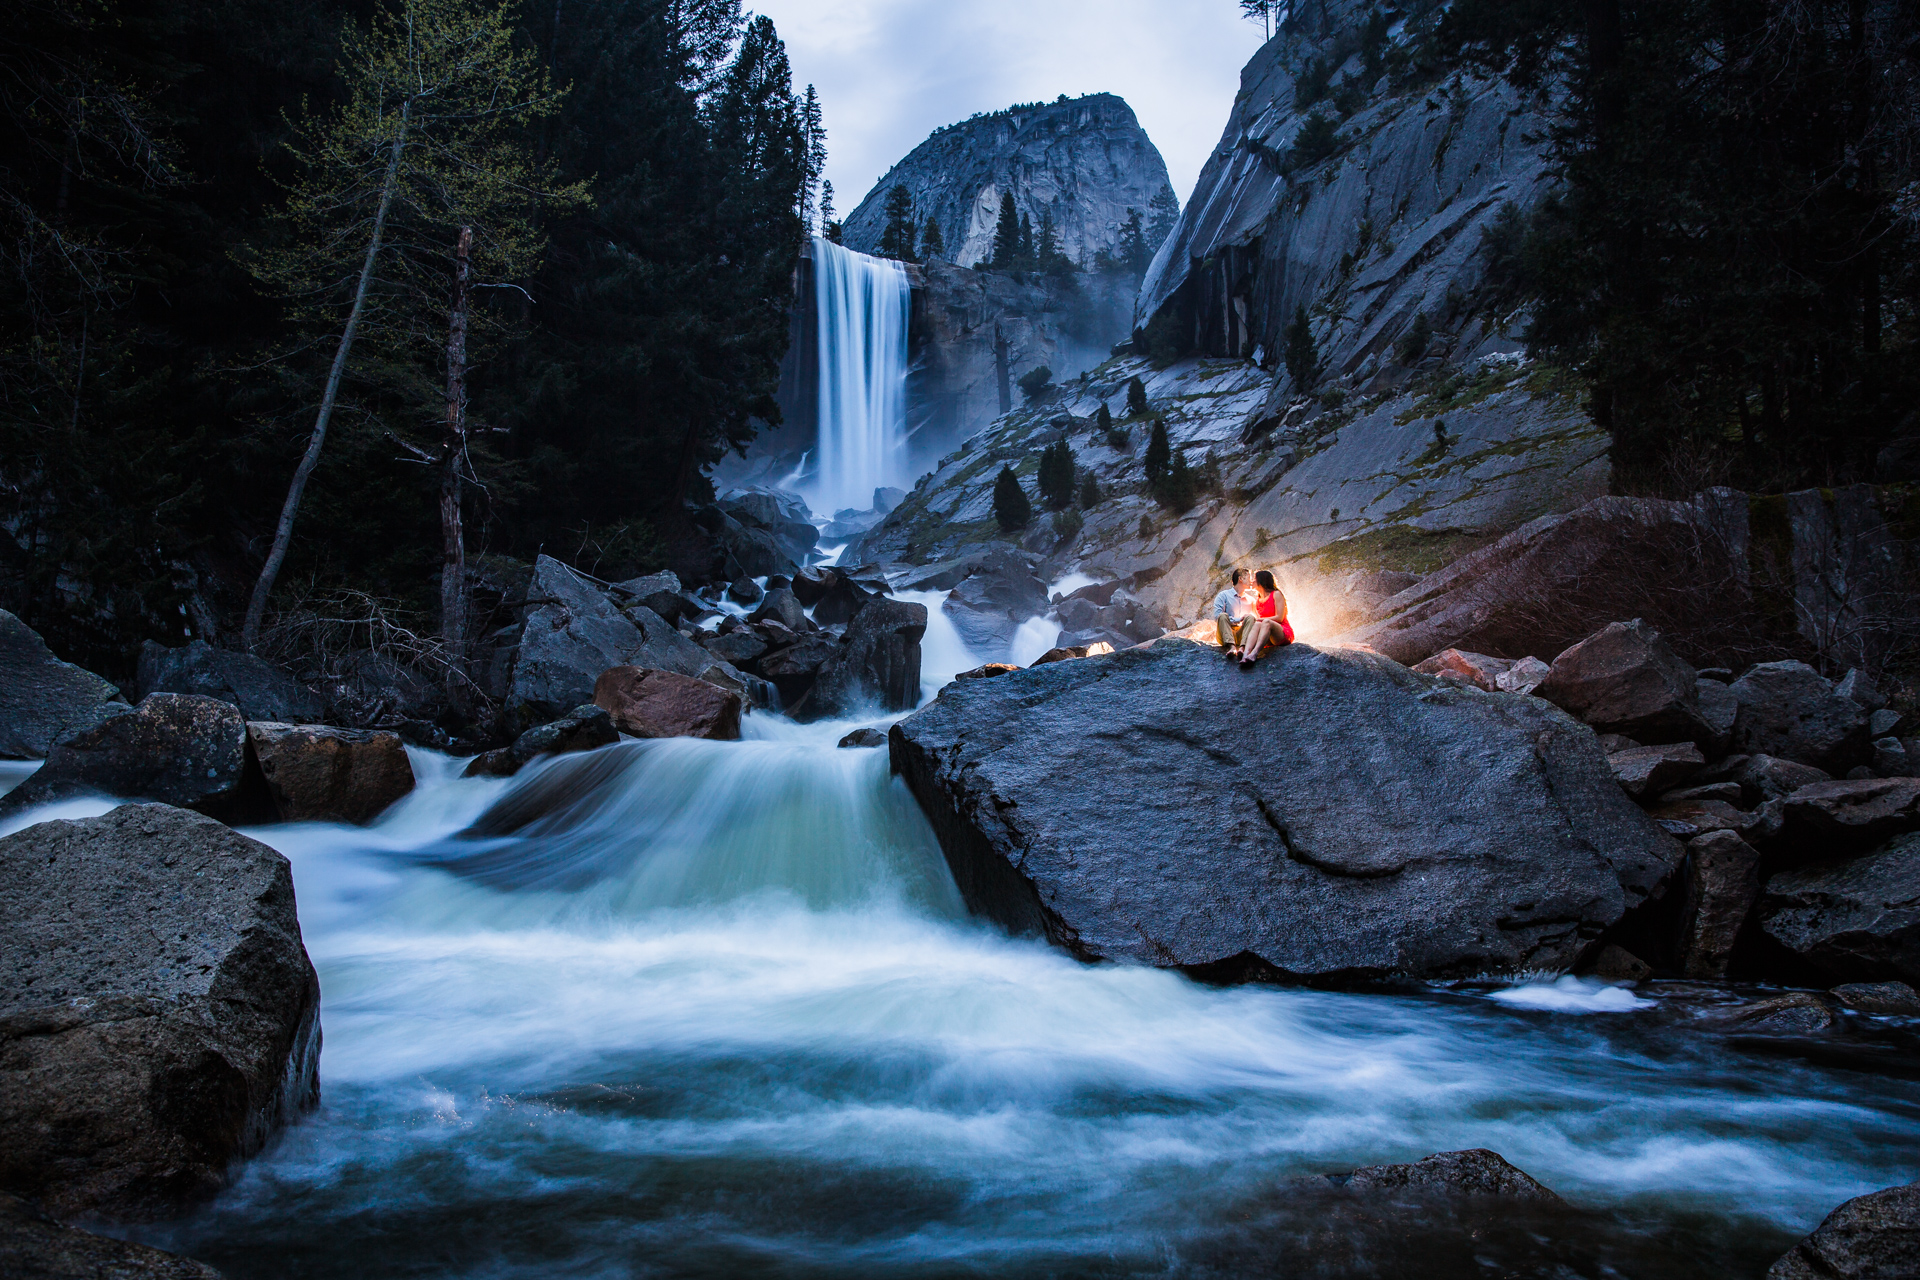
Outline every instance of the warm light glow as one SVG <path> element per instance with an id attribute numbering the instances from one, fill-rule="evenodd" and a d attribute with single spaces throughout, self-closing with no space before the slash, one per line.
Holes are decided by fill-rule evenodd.
<path id="1" fill-rule="evenodd" d="M 1288 603 L 1288 618 L 1294 629 L 1296 642 L 1322 642 L 1335 633 L 1331 626 L 1343 610 L 1338 589 L 1333 584 L 1300 566 L 1285 570 L 1275 570 L 1275 576 Z"/>

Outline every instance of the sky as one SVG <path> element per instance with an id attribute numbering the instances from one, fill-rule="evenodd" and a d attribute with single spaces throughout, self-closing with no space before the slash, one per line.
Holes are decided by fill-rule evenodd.
<path id="1" fill-rule="evenodd" d="M 838 214 L 849 214 L 884 173 L 938 127 L 1021 102 L 1107 91 L 1126 99 L 1164 159 L 1184 207 L 1207 154 L 1224 130 L 1243 66 L 1263 41 L 1261 27 L 1242 18 L 1234 0 L 840 0 L 748 0 L 749 9 L 772 17 L 788 49 L 796 90 L 815 84 L 823 102 L 828 154 L 825 177 L 833 183 Z"/>

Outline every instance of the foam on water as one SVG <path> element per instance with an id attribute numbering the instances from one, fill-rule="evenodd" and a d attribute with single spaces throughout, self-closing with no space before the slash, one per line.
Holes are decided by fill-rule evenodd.
<path id="1" fill-rule="evenodd" d="M 1551 980 L 1528 982 L 1493 993 L 1488 998 L 1514 1007 L 1572 1013 L 1619 1013 L 1652 1007 L 1653 1001 L 1638 997 L 1628 988 L 1609 984 L 1595 979 L 1563 975 Z"/>

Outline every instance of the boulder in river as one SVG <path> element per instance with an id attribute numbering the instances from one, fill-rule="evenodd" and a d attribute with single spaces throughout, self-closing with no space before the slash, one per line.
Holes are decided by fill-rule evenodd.
<path id="1" fill-rule="evenodd" d="M 1439 976 L 1569 967 L 1594 938 L 1663 883 L 1683 851 L 1622 793 L 1591 731 L 1545 702 L 1426 679 L 1370 652 L 1289 646 L 1247 672 L 1220 662 L 1213 649 L 1172 638 L 1093 661 L 1059 663 L 955 685 L 892 730 L 892 761 L 931 819 L 958 884 L 972 909 L 1016 931 L 1042 935 L 1085 959 L 1122 959 L 1225 976 L 1258 971 L 1334 980 L 1392 974 Z"/>
<path id="2" fill-rule="evenodd" d="M 1885 1189 L 1850 1199 L 1831 1212 L 1807 1238 L 1779 1259 L 1768 1271 L 1766 1280 L 1909 1280 L 1920 1275 L 1920 1182 Z"/>
<path id="3" fill-rule="evenodd" d="M 738 695 L 703 681 L 675 673 L 622 665 L 603 672 L 595 684 L 594 703 L 608 712 L 616 729 L 639 738 L 695 737 L 716 740 L 739 739 L 743 701 Z"/>
<path id="4" fill-rule="evenodd" d="M 925 605 L 879 596 L 868 601 L 851 619 L 835 655 L 821 667 L 810 691 L 792 710 L 796 719 L 813 719 L 849 715 L 867 706 L 886 711 L 909 711 L 920 699 L 921 643 L 929 618 Z"/>
<path id="5" fill-rule="evenodd" d="M 1769 937 L 1796 954 L 1831 981 L 1868 982 L 1894 980 L 1920 984 L 1920 835 L 1920 833 L 1897 837 L 1877 851 L 1839 862 L 1831 862 L 1776 874 L 1766 882 L 1757 915 L 1762 928 Z"/>
<path id="6" fill-rule="evenodd" d="M 1688 842 L 1687 877 L 1681 911 L 1680 967 L 1685 977 L 1697 979 L 1724 979 L 1737 938 L 1752 909 L 1759 890 L 1759 854 L 1735 832 L 1720 829 L 1700 836 Z"/>
<path id="7" fill-rule="evenodd" d="M 290 864 L 275 851 L 203 816 L 165 805 L 135 804 L 91 819 L 43 822 L 0 841 L 0 1073 L 0 1190 L 36 1199 L 51 1212 L 137 1219 L 166 1215 L 221 1188 L 236 1160 L 257 1150 L 278 1126 L 316 1103 L 320 988 L 301 941 Z"/>
<path id="8" fill-rule="evenodd" d="M 284 821 L 330 821 L 366 824 L 413 790 L 416 781 L 401 737 L 392 732 L 266 722 L 248 722 L 248 738 L 279 817 Z"/>
<path id="9" fill-rule="evenodd" d="M 1408 1190 L 1459 1196 L 1489 1196 L 1566 1207 L 1562 1198 L 1493 1151 L 1483 1148 L 1437 1153 L 1412 1163 L 1364 1167 L 1331 1179 L 1353 1193 L 1388 1193 Z"/>
<path id="10" fill-rule="evenodd" d="M 510 745 L 476 755 L 463 772 L 464 777 L 489 776 L 512 776 L 532 761 L 543 756 L 590 750 L 617 742 L 619 735 L 607 711 L 590 703 L 575 708 L 564 717 L 522 733 Z"/>
<path id="11" fill-rule="evenodd" d="M 137 677 L 142 696 L 159 692 L 211 696 L 239 708 L 245 719 L 281 722 L 313 722 L 327 715 L 321 698 L 294 679 L 292 675 L 255 654 L 214 648 L 201 639 L 172 649 L 147 640 L 140 649 Z"/>
<path id="12" fill-rule="evenodd" d="M 39 635 L 11 613 L 0 609 L 0 758 L 33 759 L 44 757 L 54 742 L 126 709 L 117 686 L 80 667 L 57 659 Z"/>
<path id="13" fill-rule="evenodd" d="M 233 704 L 207 696 L 160 693 L 150 695 L 128 713 L 113 716 L 52 746 L 42 767 L 17 788 L 0 799 L 0 812 L 11 812 L 74 796 L 90 794 L 156 801 L 192 809 L 231 821 L 270 820 L 274 812 L 257 773 L 248 767 L 247 723 Z"/>
<path id="14" fill-rule="evenodd" d="M 222 1280 L 219 1272 L 205 1264 L 151 1247 L 96 1234 L 63 1223 L 19 1197 L 0 1192 L 0 1275 L 17 1280 Z"/>

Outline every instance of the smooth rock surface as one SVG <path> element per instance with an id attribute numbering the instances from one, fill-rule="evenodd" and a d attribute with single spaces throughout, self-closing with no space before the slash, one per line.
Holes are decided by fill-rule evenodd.
<path id="1" fill-rule="evenodd" d="M 1767 1274 L 1767 1280 L 1909 1280 L 1920 1275 L 1920 1182 L 1881 1190 L 1847 1201 L 1830 1213 L 1812 1233 L 1774 1264 Z"/>
<path id="2" fill-rule="evenodd" d="M 16 1196 L 0 1193 L 0 1275 L 10 1280 L 221 1280 L 221 1273 L 203 1263 L 150 1247 L 98 1235 L 63 1223 Z"/>
<path id="3" fill-rule="evenodd" d="M 1920 834 L 1899 837 L 1875 852 L 1850 859 L 1776 874 L 1767 881 L 1757 913 L 1763 931 L 1835 982 L 1872 982 L 1894 980 L 1920 985 Z"/>
<path id="4" fill-rule="evenodd" d="M 1687 877 L 1681 915 L 1680 965 L 1684 977 L 1712 980 L 1725 978 L 1737 938 L 1753 907 L 1760 888 L 1760 854 L 1731 830 L 1709 832 L 1688 842 Z"/>
<path id="5" fill-rule="evenodd" d="M 510 745 L 475 756 L 461 776 L 512 776 L 532 761 L 543 756 L 590 750 L 617 742 L 619 735 L 608 712 L 590 703 L 573 708 L 566 716 L 522 733 Z"/>
<path id="6" fill-rule="evenodd" d="M 117 686 L 76 665 L 58 660 L 38 634 L 11 613 L 0 609 L 0 759 L 35 759 L 44 757 L 54 742 L 123 709 Z"/>
<path id="7" fill-rule="evenodd" d="M 1625 791 L 1636 798 L 1659 794 L 1699 772 L 1706 762 L 1698 747 L 1688 742 L 1655 746 L 1639 746 L 1609 753 L 1607 757 L 1611 769 Z"/>
<path id="8" fill-rule="evenodd" d="M 1621 733 L 1648 744 L 1688 741 L 1702 735 L 1695 674 L 1651 627 L 1636 620 L 1612 624 L 1556 656 L 1548 675 L 1533 691 L 1534 695 L 1553 703 L 1602 732 Z"/>
<path id="9" fill-rule="evenodd" d="M 265 722 L 248 722 L 249 741 L 281 821 L 328 821 L 367 824 L 414 789 L 415 778 L 401 737 L 391 732 Z"/>
<path id="10" fill-rule="evenodd" d="M 327 714 L 323 700 L 282 669 L 253 654 L 216 648 L 196 639 L 183 647 L 167 648 L 152 641 L 142 643 L 136 676 L 143 697 L 158 692 L 210 696 L 238 707 L 247 720 L 302 723 L 319 720 Z"/>
<path id="11" fill-rule="evenodd" d="M 1489 692 L 1498 691 L 1500 677 L 1506 674 L 1514 665 L 1512 661 L 1475 653 L 1449 648 L 1417 664 L 1412 669 L 1420 674 L 1452 676 Z"/>
<path id="12" fill-rule="evenodd" d="M 0 813 L 12 812 L 72 796 L 90 794 L 155 801 L 194 809 L 228 821 L 263 820 L 272 817 L 271 802 L 247 765 L 247 725 L 240 711 L 230 703 L 207 696 L 159 693 L 148 696 L 129 713 L 113 716 L 54 745 L 44 765 L 20 786 L 0 799 Z"/>
<path id="13" fill-rule="evenodd" d="M 167 806 L 139 804 L 86 820 L 42 822 L 0 842 L 0 1072 L 0 1190 L 31 1197 L 62 1217 L 87 1211 L 127 1220 L 164 1215 L 213 1193 L 227 1182 L 232 1162 L 258 1149 L 275 1128 L 316 1103 L 320 988 L 301 941 L 290 866 L 284 856 L 203 816 Z"/>
<path id="14" fill-rule="evenodd" d="M 1867 757 L 1869 712 L 1857 702 L 1836 692 L 1832 684 L 1804 662 L 1782 661 L 1755 665 L 1729 687 L 1740 705 L 1733 733 L 1733 748 L 1739 752 L 1777 756 L 1839 774 Z"/>
<path id="15" fill-rule="evenodd" d="M 594 703 L 609 713 L 614 729 L 639 738 L 693 737 L 714 740 L 738 740 L 743 704 L 741 697 L 701 680 L 676 673 L 622 665 L 602 672 L 594 688 Z"/>
<path id="16" fill-rule="evenodd" d="M 963 894 L 974 911 L 1019 932 L 1041 934 L 1078 955 L 1222 973 L 1251 967 L 1325 978 L 1386 974 L 1443 975 L 1569 967 L 1584 945 L 1665 879 L 1682 854 L 1622 793 L 1589 731 L 1542 701 L 1443 684 L 1361 651 L 1290 646 L 1245 673 L 1199 644 L 1168 639 L 1093 661 L 1060 663 L 952 686 L 891 731 L 892 761 L 929 814 Z M 1246 733 L 1248 723 L 1315 725 L 1313 734 Z"/>

